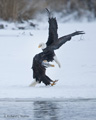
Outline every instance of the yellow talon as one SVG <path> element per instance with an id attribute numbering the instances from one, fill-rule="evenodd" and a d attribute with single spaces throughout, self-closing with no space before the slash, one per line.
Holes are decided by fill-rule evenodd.
<path id="1" fill-rule="evenodd" d="M 55 67 L 55 65 L 51 65 L 51 67 Z"/>
<path id="2" fill-rule="evenodd" d="M 55 85 L 55 83 L 52 83 L 51 86 Z"/>
<path id="3" fill-rule="evenodd" d="M 56 81 L 53 81 L 53 83 L 51 83 L 51 86 L 54 86 L 58 80 L 54 80 Z"/>

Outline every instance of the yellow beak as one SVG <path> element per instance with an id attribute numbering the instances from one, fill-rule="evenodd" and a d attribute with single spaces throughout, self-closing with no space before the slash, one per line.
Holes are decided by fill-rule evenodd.
<path id="1" fill-rule="evenodd" d="M 37 47 L 40 48 L 42 46 L 40 45 Z"/>

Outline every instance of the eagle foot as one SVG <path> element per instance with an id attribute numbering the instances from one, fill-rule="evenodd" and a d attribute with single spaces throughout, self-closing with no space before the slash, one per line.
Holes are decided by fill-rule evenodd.
<path id="1" fill-rule="evenodd" d="M 53 83 L 51 83 L 51 86 L 54 86 L 58 80 L 54 80 L 56 81 L 53 81 Z"/>
<path id="2" fill-rule="evenodd" d="M 55 67 L 55 65 L 51 64 L 46 60 L 43 60 L 42 65 L 46 67 Z"/>

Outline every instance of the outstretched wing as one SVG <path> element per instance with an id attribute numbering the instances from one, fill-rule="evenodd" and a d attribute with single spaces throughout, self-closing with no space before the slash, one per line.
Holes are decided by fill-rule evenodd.
<path id="1" fill-rule="evenodd" d="M 47 10 L 49 14 L 49 22 L 48 20 L 49 24 L 49 34 L 48 41 L 46 43 L 47 46 L 49 46 L 55 42 L 57 39 L 58 41 L 58 36 L 57 31 L 58 27 L 57 23 L 56 18 L 53 18 L 50 14 L 49 10 L 47 8 Z"/>
<path id="2" fill-rule="evenodd" d="M 70 41 L 72 37 L 76 35 L 85 34 L 83 31 L 77 31 L 73 33 L 62 37 L 60 38 L 50 46 L 45 49 L 45 51 L 49 49 L 51 50 L 55 50 L 60 48 L 62 45 L 68 41 Z"/>

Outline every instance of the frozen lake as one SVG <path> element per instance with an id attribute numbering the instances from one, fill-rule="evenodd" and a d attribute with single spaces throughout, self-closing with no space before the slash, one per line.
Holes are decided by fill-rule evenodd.
<path id="1" fill-rule="evenodd" d="M 0 120 L 22 120 L 20 119 L 27 120 L 95 120 L 96 118 L 96 99 L 65 99 L 61 100 L 55 99 L 43 100 L 37 99 L 39 100 L 33 99 L 0 99 Z"/>

